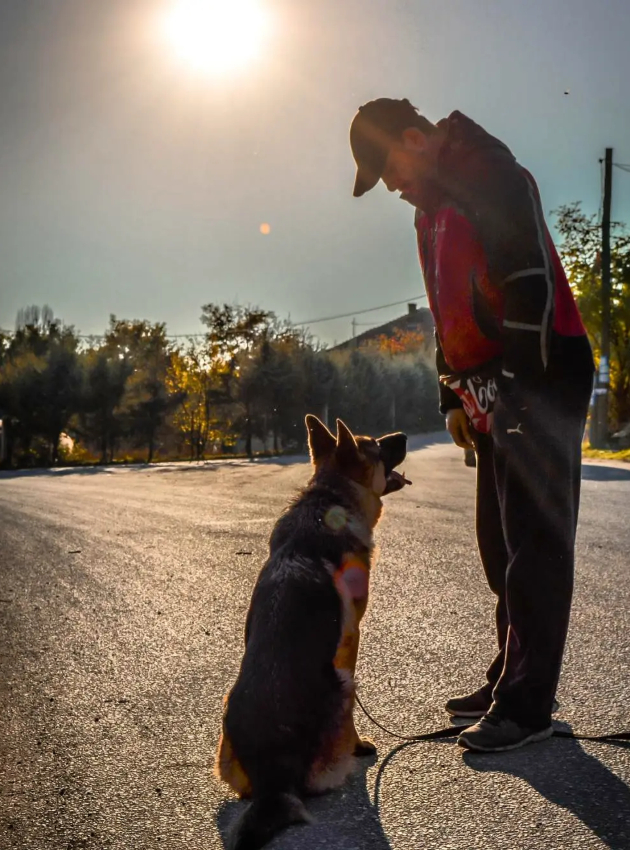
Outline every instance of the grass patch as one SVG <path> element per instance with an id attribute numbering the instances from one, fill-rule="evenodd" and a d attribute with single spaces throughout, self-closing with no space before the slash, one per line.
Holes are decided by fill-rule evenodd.
<path id="1" fill-rule="evenodd" d="M 592 448 L 589 444 L 584 444 L 582 453 L 583 457 L 597 459 L 622 461 L 630 463 L 630 449 L 626 449 L 618 451 L 605 450 Z"/>

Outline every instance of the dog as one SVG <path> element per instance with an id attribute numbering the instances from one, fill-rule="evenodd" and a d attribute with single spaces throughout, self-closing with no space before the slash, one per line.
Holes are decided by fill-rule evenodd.
<path id="1" fill-rule="evenodd" d="M 252 801 L 232 830 L 227 844 L 233 850 L 257 850 L 288 825 L 313 822 L 302 800 L 309 794 L 320 794 L 341 786 L 354 766 L 354 757 L 375 753 L 374 744 L 359 737 L 353 721 L 355 667 L 359 642 L 359 624 L 367 605 L 374 529 L 382 512 L 382 497 L 411 483 L 394 469 L 405 459 L 407 435 L 398 432 L 376 439 L 355 435 L 338 419 L 336 438 L 318 418 L 310 414 L 305 418 L 313 473 L 310 481 L 277 522 L 270 537 L 268 560 L 262 568 L 253 591 L 245 628 L 245 650 L 237 680 L 224 702 L 222 733 L 217 752 L 216 773 L 241 797 Z"/>

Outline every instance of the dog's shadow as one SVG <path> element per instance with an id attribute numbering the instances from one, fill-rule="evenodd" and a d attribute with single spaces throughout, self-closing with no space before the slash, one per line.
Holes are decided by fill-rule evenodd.
<path id="1" fill-rule="evenodd" d="M 530 748 L 510 754 L 463 754 L 464 763 L 471 769 L 481 773 L 504 773 L 524 780 L 548 801 L 569 811 L 611 850 L 629 850 L 630 788 L 594 755 L 586 751 L 578 740 L 554 740 L 544 745 L 558 751 L 551 770 L 549 758 L 531 758 Z M 268 844 L 269 850 L 325 850 L 392 850 L 392 846 L 383 830 L 379 814 L 382 778 L 390 761 L 415 742 L 406 742 L 393 748 L 381 762 L 374 783 L 374 805 L 371 801 L 366 772 L 377 762 L 377 756 L 361 759 L 357 769 L 343 788 L 336 792 L 307 800 L 307 808 L 315 819 L 315 824 L 290 827 Z M 217 812 L 217 825 L 225 848 L 230 827 L 247 806 L 245 802 L 225 801 Z M 630 743 L 620 741 L 612 746 L 630 753 Z M 570 732 L 570 726 L 562 724 L 560 728 Z"/>
<path id="2" fill-rule="evenodd" d="M 317 797 L 309 797 L 305 803 L 314 820 L 314 824 L 289 827 L 267 845 L 268 850 L 302 850 L 307 847 L 311 850 L 380 850 L 391 850 L 392 846 L 383 831 L 377 812 L 371 802 L 366 773 L 377 762 L 377 755 L 360 758 L 356 770 L 340 790 Z M 217 826 L 223 842 L 223 846 L 227 847 L 227 837 L 231 826 L 249 804 L 233 800 L 222 803 L 217 813 Z"/>

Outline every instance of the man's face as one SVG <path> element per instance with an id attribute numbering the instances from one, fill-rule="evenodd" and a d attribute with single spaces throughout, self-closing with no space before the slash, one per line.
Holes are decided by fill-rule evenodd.
<path id="1" fill-rule="evenodd" d="M 391 145 L 381 178 L 390 192 L 399 191 L 401 199 L 406 200 L 413 204 L 413 198 L 417 192 L 418 186 L 422 181 L 435 176 L 437 169 L 437 158 L 440 140 L 431 138 L 415 128 L 410 128 L 404 131 L 402 140 Z"/>

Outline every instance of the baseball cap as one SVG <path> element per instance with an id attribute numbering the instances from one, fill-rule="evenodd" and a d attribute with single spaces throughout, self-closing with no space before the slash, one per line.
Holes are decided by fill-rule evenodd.
<path id="1" fill-rule="evenodd" d="M 353 193 L 354 197 L 359 197 L 374 187 L 378 182 L 383 172 L 391 143 L 400 139 L 402 132 L 417 123 L 418 113 L 416 109 L 407 99 L 400 100 L 381 98 L 369 102 L 360 107 L 351 124 L 350 131 L 350 143 L 357 170 Z"/>

